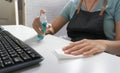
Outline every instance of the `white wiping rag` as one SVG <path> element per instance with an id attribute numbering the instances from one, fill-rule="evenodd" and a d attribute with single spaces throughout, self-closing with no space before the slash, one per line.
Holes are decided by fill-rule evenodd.
<path id="1" fill-rule="evenodd" d="M 61 49 L 55 49 L 55 51 L 57 55 L 58 58 L 61 59 L 66 59 L 79 58 L 83 58 L 85 56 L 81 55 L 78 55 L 76 56 L 68 54 L 65 54 L 63 50 Z"/>

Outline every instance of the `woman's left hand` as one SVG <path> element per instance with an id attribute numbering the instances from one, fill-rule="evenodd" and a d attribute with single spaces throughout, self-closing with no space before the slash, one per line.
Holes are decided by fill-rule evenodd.
<path id="1" fill-rule="evenodd" d="M 107 45 L 103 42 L 105 41 L 97 40 L 93 40 L 83 39 L 83 40 L 71 43 L 69 43 L 71 44 L 63 48 L 64 53 L 66 54 L 77 55 L 81 55 L 81 54 L 86 57 L 88 57 L 96 54 L 102 52 L 106 51 L 107 47 Z"/>

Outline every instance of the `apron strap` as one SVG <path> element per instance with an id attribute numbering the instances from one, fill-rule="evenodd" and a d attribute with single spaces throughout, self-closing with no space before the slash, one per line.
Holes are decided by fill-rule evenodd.
<path id="1" fill-rule="evenodd" d="M 83 2 L 83 0 L 80 0 L 80 1 L 77 11 L 77 15 L 79 13 Z"/>
<path id="2" fill-rule="evenodd" d="M 100 16 L 103 15 L 104 12 L 107 4 L 107 0 L 104 0 L 104 2 L 101 9 L 99 16 L 100 14 Z M 77 15 L 79 13 L 83 2 L 83 0 L 81 0 L 77 9 Z"/>
<path id="3" fill-rule="evenodd" d="M 107 2 L 107 0 L 104 0 L 103 7 L 102 5 L 101 11 L 99 15 L 102 16 L 106 8 Z"/>

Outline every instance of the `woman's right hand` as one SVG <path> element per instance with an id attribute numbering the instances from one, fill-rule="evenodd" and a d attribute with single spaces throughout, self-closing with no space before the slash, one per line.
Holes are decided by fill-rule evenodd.
<path id="1" fill-rule="evenodd" d="M 40 18 L 38 17 L 36 17 L 33 22 L 32 25 L 32 26 L 34 29 L 38 34 L 42 35 L 44 33 L 40 30 L 42 30 L 42 27 L 40 22 Z"/>
<path id="2" fill-rule="evenodd" d="M 42 35 L 44 33 L 40 30 L 42 30 L 42 27 L 40 22 L 40 18 L 39 16 L 35 18 L 32 25 L 34 29 L 38 34 Z M 46 10 L 45 9 L 41 9 L 40 11 L 40 15 L 41 17 L 41 15 L 46 13 Z"/>
<path id="3" fill-rule="evenodd" d="M 42 30 L 42 26 L 39 20 L 41 19 L 38 17 L 36 17 L 33 22 L 32 25 L 32 26 L 37 33 L 41 35 L 43 34 Z M 46 34 L 54 34 L 54 31 L 51 24 L 49 23 L 47 23 L 46 30 Z"/>

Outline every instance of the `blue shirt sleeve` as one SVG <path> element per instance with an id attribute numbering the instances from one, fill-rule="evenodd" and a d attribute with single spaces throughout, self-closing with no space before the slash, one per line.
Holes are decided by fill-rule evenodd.
<path id="1" fill-rule="evenodd" d="M 116 3 L 115 15 L 115 21 L 119 21 L 120 19 L 120 0 L 118 0 L 117 5 Z"/>
<path id="2" fill-rule="evenodd" d="M 70 19 L 70 14 L 72 3 L 72 1 L 70 0 L 69 1 L 64 7 L 60 13 L 60 17 L 61 16 L 67 20 L 68 22 Z"/>

